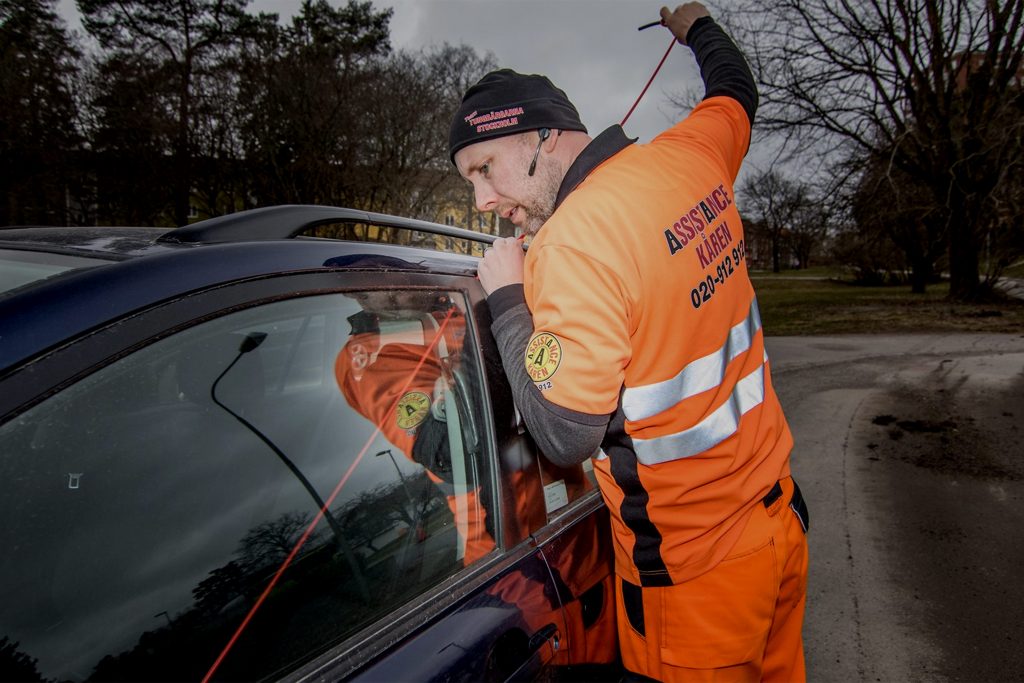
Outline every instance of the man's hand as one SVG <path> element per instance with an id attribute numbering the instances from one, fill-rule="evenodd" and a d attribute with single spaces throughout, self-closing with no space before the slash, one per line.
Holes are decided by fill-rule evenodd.
<path id="1" fill-rule="evenodd" d="M 478 277 L 488 296 L 505 285 L 523 283 L 524 262 L 525 254 L 523 250 L 522 242 L 515 238 L 499 238 L 486 250 L 478 268 Z"/>
<path id="2" fill-rule="evenodd" d="M 675 11 L 671 11 L 666 7 L 661 8 L 662 23 L 669 28 L 680 44 L 686 45 L 686 35 L 693 24 L 698 18 L 711 16 L 708 11 L 700 2 L 690 2 L 676 7 Z"/>

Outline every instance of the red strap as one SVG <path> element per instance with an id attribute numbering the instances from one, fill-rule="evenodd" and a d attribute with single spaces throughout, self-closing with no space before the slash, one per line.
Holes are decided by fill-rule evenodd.
<path id="1" fill-rule="evenodd" d="M 661 60 L 655 69 L 647 83 L 638 97 L 620 124 L 620 126 L 624 126 L 626 122 L 637 106 L 656 76 L 661 67 L 664 63 L 668 55 L 676 42 L 676 38 L 673 36 L 669 46 Z"/>

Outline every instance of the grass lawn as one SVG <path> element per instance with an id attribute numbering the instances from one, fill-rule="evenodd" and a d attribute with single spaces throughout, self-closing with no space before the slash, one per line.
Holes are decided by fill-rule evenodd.
<path id="1" fill-rule="evenodd" d="M 990 302 L 979 304 L 954 304 L 947 300 L 948 284 L 931 285 L 924 295 L 912 294 L 909 286 L 861 287 L 833 280 L 815 278 L 830 277 L 828 272 L 789 271 L 781 274 L 751 273 L 766 334 L 770 336 L 865 333 L 936 332 L 950 331 L 1024 333 L 1024 300 Z"/>

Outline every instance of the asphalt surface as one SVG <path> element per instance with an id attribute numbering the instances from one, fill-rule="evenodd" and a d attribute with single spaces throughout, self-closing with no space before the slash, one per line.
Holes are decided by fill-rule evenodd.
<path id="1" fill-rule="evenodd" d="M 1024 446 L 1024 335 L 943 334 L 923 335 L 807 337 L 769 337 L 767 342 L 774 383 L 795 435 L 793 469 L 809 505 L 811 518 L 808 605 L 804 633 L 809 681 L 1024 681 Z"/>

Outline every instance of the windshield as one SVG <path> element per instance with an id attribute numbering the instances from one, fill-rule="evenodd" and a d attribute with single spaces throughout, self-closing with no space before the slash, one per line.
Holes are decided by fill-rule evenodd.
<path id="1" fill-rule="evenodd" d="M 104 260 L 44 252 L 4 249 L 0 249 L 0 295 L 36 282 L 42 281 L 70 270 L 99 265 L 107 262 Z"/>

